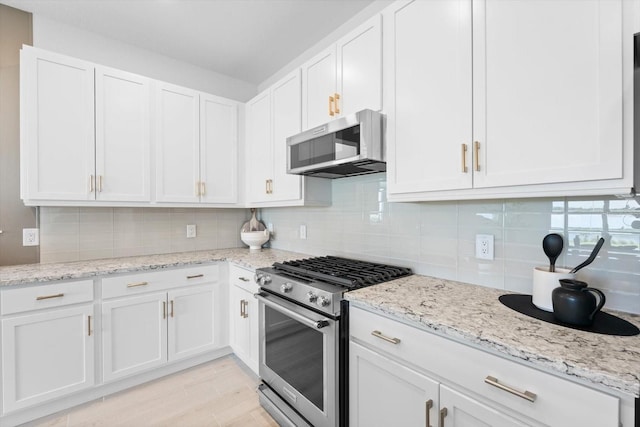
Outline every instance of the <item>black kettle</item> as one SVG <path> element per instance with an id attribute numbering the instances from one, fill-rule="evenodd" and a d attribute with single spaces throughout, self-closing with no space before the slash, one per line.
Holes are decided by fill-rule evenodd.
<path id="1" fill-rule="evenodd" d="M 552 291 L 552 302 L 554 315 L 558 321 L 570 324 L 582 326 L 590 326 L 597 312 L 601 310 L 605 303 L 606 299 L 604 294 L 600 290 L 593 288 L 589 288 L 587 283 L 573 279 L 559 279 L 561 286 L 556 288 Z M 594 294 L 599 296 L 598 303 Z"/>

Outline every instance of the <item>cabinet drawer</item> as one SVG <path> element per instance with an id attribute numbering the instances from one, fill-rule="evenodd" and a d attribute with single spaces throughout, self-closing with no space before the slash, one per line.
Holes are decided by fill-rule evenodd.
<path id="1" fill-rule="evenodd" d="M 406 362 L 441 379 L 444 384 L 476 393 L 479 399 L 489 400 L 491 405 L 498 406 L 507 411 L 515 411 L 541 423 L 552 426 L 589 425 L 619 427 L 619 399 L 613 396 L 486 352 L 358 308 L 351 308 L 350 313 L 350 334 L 352 338 L 374 349 Z M 488 377 L 494 378 L 500 384 L 521 392 L 528 391 L 537 395 L 532 402 L 485 382 Z M 384 337 L 375 336 L 377 330 Z"/>
<path id="2" fill-rule="evenodd" d="M 230 284 L 238 287 L 252 294 L 258 292 L 259 287 L 258 286 L 253 279 L 255 272 L 251 270 L 244 268 L 238 266 L 230 263 L 229 272 L 229 280 Z"/>
<path id="3" fill-rule="evenodd" d="M 161 291 L 171 289 L 178 287 L 195 285 L 199 284 L 216 282 L 218 279 L 218 265 L 207 265 L 202 266 L 132 274 L 128 274 L 115 277 L 109 277 L 102 279 L 102 295 L 104 299 L 150 292 Z"/>
<path id="4" fill-rule="evenodd" d="M 58 307 L 83 302 L 93 301 L 93 280 L 83 280 L 81 281 L 55 283 L 24 288 L 4 290 L 2 293 L 1 304 L 1 314 L 5 315 L 46 308 Z"/>

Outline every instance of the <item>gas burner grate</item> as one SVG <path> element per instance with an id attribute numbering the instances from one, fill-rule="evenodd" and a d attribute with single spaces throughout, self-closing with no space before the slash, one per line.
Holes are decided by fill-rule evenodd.
<path id="1" fill-rule="evenodd" d="M 374 263 L 331 256 L 327 256 L 275 263 L 273 267 L 278 270 L 300 275 L 351 289 L 355 289 L 380 283 L 413 274 L 411 269 L 407 268 Z"/>

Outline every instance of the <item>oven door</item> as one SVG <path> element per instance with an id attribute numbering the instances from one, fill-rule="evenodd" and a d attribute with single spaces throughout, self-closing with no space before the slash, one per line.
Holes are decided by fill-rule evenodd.
<path id="1" fill-rule="evenodd" d="M 338 425 L 338 331 L 338 321 L 283 299 L 275 295 L 262 292 L 255 295 L 259 302 L 259 374 L 262 380 L 285 402 L 299 413 L 309 422 L 316 427 L 334 427 Z"/>

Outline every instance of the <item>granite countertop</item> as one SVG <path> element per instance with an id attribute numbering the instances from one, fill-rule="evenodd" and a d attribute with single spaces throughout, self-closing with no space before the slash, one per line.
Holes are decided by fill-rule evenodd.
<path id="1" fill-rule="evenodd" d="M 516 359 L 545 371 L 566 375 L 638 397 L 640 396 L 640 335 L 629 337 L 603 335 L 568 328 L 552 324 L 523 315 L 501 304 L 497 298 L 506 291 L 424 276 L 413 275 L 408 277 L 350 292 L 346 296 L 352 306 L 360 307 L 446 337 Z M 614 314 L 640 327 L 640 315 L 608 311 Z"/>
<path id="2" fill-rule="evenodd" d="M 34 264 L 0 267 L 0 287 L 63 280 L 87 278 L 111 274 L 152 270 L 202 264 L 217 261 L 229 261 L 253 269 L 271 266 L 275 262 L 308 257 L 304 254 L 272 249 L 264 249 L 260 251 L 251 251 L 247 248 L 230 248 L 213 250 L 154 255 L 56 263 Z"/>
<path id="3" fill-rule="evenodd" d="M 498 298 L 505 291 L 425 276 L 415 275 L 350 292 L 345 295 L 352 305 L 385 315 L 410 325 L 518 360 L 543 370 L 574 377 L 640 398 L 640 336 L 624 337 L 603 335 L 566 328 L 528 317 L 510 309 L 499 302 Z M 181 267 L 219 261 L 229 261 L 252 269 L 271 266 L 274 262 L 305 258 L 310 255 L 273 249 L 251 252 L 246 247 L 213 250 L 84 261 L 0 267 L 0 287 L 95 277 L 103 275 Z M 640 327 L 640 315 L 613 313 Z"/>

